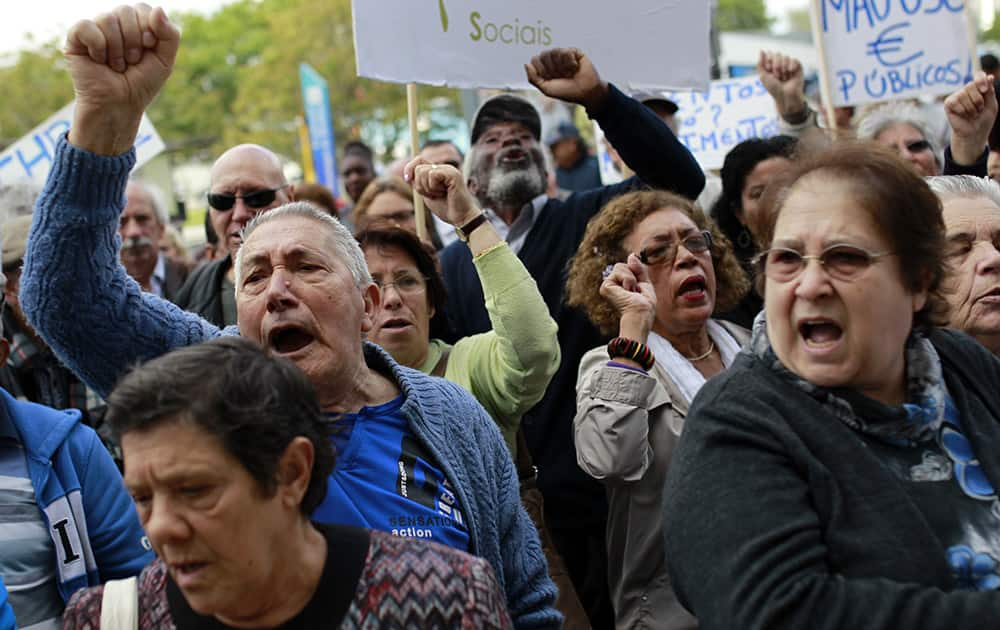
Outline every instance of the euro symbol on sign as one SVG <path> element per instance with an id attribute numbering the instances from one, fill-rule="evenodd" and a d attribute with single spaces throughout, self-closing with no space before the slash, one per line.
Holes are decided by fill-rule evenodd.
<path id="1" fill-rule="evenodd" d="M 443 31 L 446 33 L 448 29 L 448 17 L 445 5 L 444 4 L 444 0 L 438 0 L 440 17 Z"/>
<path id="2" fill-rule="evenodd" d="M 884 29 L 875 40 L 866 44 L 867 50 L 866 55 L 875 56 L 879 63 L 886 67 L 895 67 L 907 65 L 924 55 L 924 51 L 919 51 L 899 60 L 898 55 L 902 52 L 904 41 L 903 35 L 894 34 L 897 30 L 908 28 L 911 22 L 902 22 Z"/>

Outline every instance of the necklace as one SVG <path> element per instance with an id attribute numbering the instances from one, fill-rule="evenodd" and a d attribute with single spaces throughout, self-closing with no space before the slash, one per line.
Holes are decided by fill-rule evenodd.
<path id="1" fill-rule="evenodd" d="M 708 350 L 704 353 L 700 355 L 693 357 L 689 357 L 685 356 L 686 359 L 692 362 L 695 362 L 703 360 L 707 358 L 714 352 L 715 348 L 714 341 L 710 340 L 710 345 Z"/>

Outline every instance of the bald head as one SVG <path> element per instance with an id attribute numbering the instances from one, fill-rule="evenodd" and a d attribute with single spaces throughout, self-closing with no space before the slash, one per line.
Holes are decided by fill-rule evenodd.
<path id="1" fill-rule="evenodd" d="M 210 198 L 212 226 L 231 254 L 235 254 L 240 244 L 240 232 L 245 224 L 257 214 L 293 200 L 293 192 L 284 175 L 280 158 L 267 148 L 253 144 L 241 144 L 227 150 L 217 160 L 210 171 L 211 184 L 210 193 L 215 199 Z M 231 204 L 228 208 L 222 207 Z"/>

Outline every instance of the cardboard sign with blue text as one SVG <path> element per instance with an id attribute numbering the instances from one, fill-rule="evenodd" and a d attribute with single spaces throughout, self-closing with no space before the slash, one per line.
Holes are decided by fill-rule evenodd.
<path id="1" fill-rule="evenodd" d="M 358 75 L 387 81 L 461 87 L 530 88 L 523 67 L 534 55 L 554 47 L 576 47 L 588 55 L 603 78 L 625 89 L 707 88 L 709 76 L 710 3 L 705 0 L 626 0 L 582 3 L 574 0 L 353 0 L 354 36 Z"/>
<path id="2" fill-rule="evenodd" d="M 823 37 L 831 96 L 834 106 L 856 105 L 872 102 L 951 93 L 971 79 L 974 65 L 973 50 L 970 40 L 964 0 L 813 0 L 812 9 L 818 13 L 814 22 L 821 32 L 813 37 Z"/>
<path id="3" fill-rule="evenodd" d="M 44 184 L 53 161 L 57 142 L 69 129 L 72 121 L 75 102 L 69 104 L 51 116 L 0 154 L 0 185 L 27 179 Z M 140 167 L 162 151 L 165 145 L 146 115 L 144 113 L 136 141 L 136 168 Z"/>
<path id="4" fill-rule="evenodd" d="M 778 120 L 773 100 L 757 77 L 712 81 L 708 92 L 664 92 L 665 96 L 675 102 L 679 108 L 675 116 L 679 123 L 678 137 L 688 148 L 704 169 L 717 169 L 721 167 L 726 154 L 737 144 L 749 138 L 774 136 L 778 133 Z"/>

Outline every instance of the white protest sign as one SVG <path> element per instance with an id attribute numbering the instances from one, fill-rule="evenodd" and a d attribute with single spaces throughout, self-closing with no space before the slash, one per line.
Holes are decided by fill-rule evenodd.
<path id="1" fill-rule="evenodd" d="M 572 0 L 353 0 L 354 35 L 358 75 L 387 81 L 461 87 L 530 88 L 523 67 L 534 55 L 553 47 L 577 47 L 591 58 L 602 77 L 625 89 L 706 88 L 709 77 L 709 47 L 710 3 L 705 0 L 626 0 L 582 3 Z"/>
<path id="2" fill-rule="evenodd" d="M 678 138 L 686 145 L 703 169 L 720 169 L 726 154 L 737 144 L 749 138 L 774 136 L 778 133 L 778 120 L 773 101 L 757 76 L 737 79 L 712 81 L 708 92 L 664 92 L 665 96 L 676 103 L 679 108 L 675 116 L 679 123 Z"/>
<path id="3" fill-rule="evenodd" d="M 0 184 L 28 179 L 43 185 L 53 162 L 56 144 L 69 128 L 72 120 L 75 102 L 69 104 L 51 116 L 0 154 Z M 163 150 L 165 145 L 146 115 L 143 115 L 135 145 L 137 155 L 136 168 L 141 166 Z"/>
<path id="4" fill-rule="evenodd" d="M 834 106 L 855 105 L 878 101 L 945 94 L 952 92 L 972 78 L 974 60 L 965 10 L 965 0 L 813 0 L 815 38 L 822 37 L 826 57 L 822 62 Z"/>

